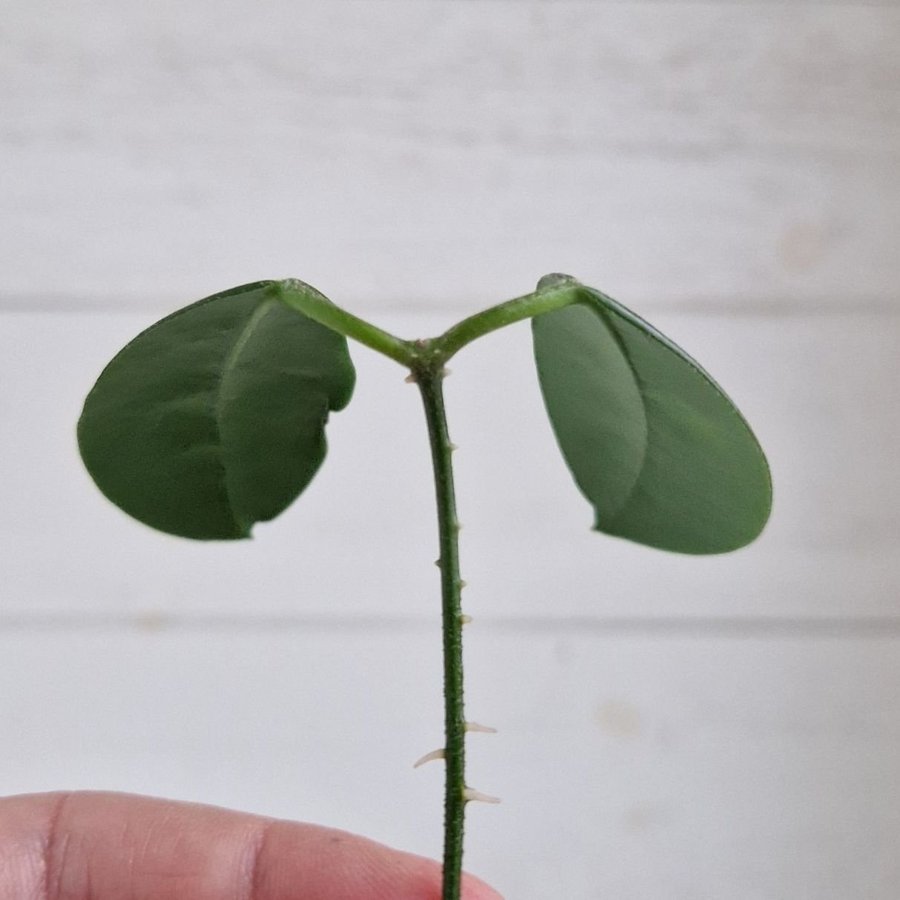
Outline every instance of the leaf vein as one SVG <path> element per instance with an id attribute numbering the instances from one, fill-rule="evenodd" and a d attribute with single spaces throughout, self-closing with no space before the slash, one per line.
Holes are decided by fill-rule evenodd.
<path id="1" fill-rule="evenodd" d="M 213 420 L 218 438 L 219 458 L 223 474 L 223 484 L 230 512 L 237 527 L 244 533 L 248 532 L 252 523 L 247 521 L 237 510 L 233 495 L 233 488 L 230 482 L 230 472 L 226 459 L 226 445 L 222 424 L 224 417 L 224 407 L 228 384 L 237 368 L 241 354 L 257 330 L 261 322 L 277 303 L 276 299 L 269 299 L 262 302 L 250 317 L 239 333 L 233 345 L 224 360 L 212 404 Z"/>

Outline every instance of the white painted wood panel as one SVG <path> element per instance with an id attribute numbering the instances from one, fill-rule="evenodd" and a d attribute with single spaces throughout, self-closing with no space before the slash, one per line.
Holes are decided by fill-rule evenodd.
<path id="1" fill-rule="evenodd" d="M 6 3 L 0 37 L 0 302 L 106 305 L 169 303 L 260 277 L 300 276 L 360 308 L 386 304 L 478 304 L 508 296 L 524 272 L 572 270 L 635 303 L 729 303 L 894 305 L 900 270 L 894 239 L 900 224 L 900 187 L 895 176 L 900 148 L 900 11 L 894 4 L 410 2 L 228 4 L 83 0 L 64 5 L 15 0 Z"/>
<path id="2" fill-rule="evenodd" d="M 441 766 L 411 771 L 412 760 L 441 742 L 436 553 L 426 442 L 416 395 L 397 366 L 359 348 L 357 399 L 330 424 L 330 459 L 298 506 L 239 546 L 199 545 L 159 536 L 129 521 L 100 498 L 78 463 L 73 430 L 83 395 L 110 354 L 158 314 L 221 288 L 263 277 L 297 276 L 404 337 L 436 333 L 467 312 L 527 291 L 545 271 L 569 271 L 645 314 L 713 371 L 752 421 L 773 463 L 777 506 L 763 539 L 740 553 L 710 560 L 668 555 L 590 533 L 590 510 L 571 484 L 542 412 L 524 325 L 493 336 L 461 353 L 447 386 L 463 520 L 469 715 L 501 729 L 470 741 L 470 782 L 505 803 L 470 811 L 467 864 L 515 900 L 894 900 L 900 890 L 900 559 L 900 356 L 900 254 L 900 6 L 893 2 L 432 2 L 252 3 L 6 0 L 0 22 L 0 409 L 0 793 L 84 787 L 141 791 L 334 824 L 431 856 L 439 853 Z"/>
<path id="3" fill-rule="evenodd" d="M 895 900 L 900 881 L 896 850 L 900 834 L 900 648 L 897 639 L 795 640 L 599 637 L 582 634 L 503 635 L 474 625 L 468 635 L 469 714 L 501 729 L 497 735 L 470 737 L 470 783 L 504 798 L 500 807 L 470 807 L 466 863 L 514 900 L 615 898 L 619 900 Z M 67 788 L 108 788 L 175 796 L 336 825 L 432 856 L 440 853 L 441 765 L 412 771 L 413 759 L 440 743 L 438 635 L 434 632 L 332 634 L 324 630 L 127 634 L 114 630 L 62 635 L 0 635 L 1 792 Z"/>
<path id="4" fill-rule="evenodd" d="M 662 618 L 888 618 L 898 624 L 900 472 L 896 464 L 900 419 L 896 316 L 709 316 L 667 313 L 653 320 L 709 367 L 745 412 L 771 457 L 776 497 L 772 522 L 760 541 L 735 554 L 703 559 L 663 553 L 592 533 L 590 508 L 573 487 L 546 422 L 533 370 L 528 326 L 515 326 L 468 348 L 455 360 L 447 391 L 458 473 L 467 606 L 476 617 L 614 621 Z M 306 494 L 280 520 L 258 527 L 256 540 L 228 545 L 194 543 L 157 534 L 128 519 L 99 495 L 80 465 L 73 431 L 84 395 L 109 357 L 152 318 L 148 316 L 77 314 L 7 314 L 0 317 L 0 470 L 7 474 L 2 483 L 0 620 L 62 622 L 72 617 L 352 617 L 386 621 L 436 616 L 436 543 L 427 446 L 417 395 L 400 367 L 363 348 L 353 348 L 360 375 L 355 399 L 329 423 L 330 456 Z M 453 317 L 394 315 L 381 316 L 378 322 L 408 338 L 438 333 Z"/>

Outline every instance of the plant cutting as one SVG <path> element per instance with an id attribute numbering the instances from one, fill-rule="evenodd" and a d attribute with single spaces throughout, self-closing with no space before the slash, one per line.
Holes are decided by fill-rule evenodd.
<path id="1" fill-rule="evenodd" d="M 421 394 L 430 443 L 437 511 L 444 670 L 444 747 L 427 757 L 445 761 L 443 900 L 459 900 L 465 807 L 474 800 L 492 800 L 466 784 L 465 733 L 482 727 L 466 721 L 463 700 L 461 580 L 451 444 L 443 396 L 448 361 L 469 343 L 508 324 L 530 318 L 540 388 L 557 442 L 579 490 L 593 507 L 595 530 L 664 550 L 692 554 L 717 554 L 743 547 L 761 533 L 771 508 L 771 482 L 766 459 L 748 424 L 724 392 L 691 357 L 638 316 L 604 294 L 562 274 L 542 277 L 535 291 L 470 316 L 433 339 L 403 340 L 338 307 L 317 290 L 299 280 L 263 281 L 226 290 L 177 311 L 138 335 L 106 366 L 86 400 L 78 428 L 79 447 L 87 469 L 104 495 L 135 519 L 167 533 L 200 540 L 229 540 L 249 537 L 255 523 L 275 518 L 307 487 L 326 455 L 326 421 L 350 401 L 355 379 L 347 338 L 385 355 L 406 368 Z"/>

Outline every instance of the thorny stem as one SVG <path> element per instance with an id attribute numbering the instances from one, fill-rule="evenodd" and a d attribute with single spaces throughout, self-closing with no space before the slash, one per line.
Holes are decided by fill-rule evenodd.
<path id="1" fill-rule="evenodd" d="M 458 544 L 459 524 L 457 518 L 451 454 L 453 448 L 449 438 L 442 391 L 443 368 L 423 367 L 413 371 L 422 397 L 429 434 L 436 494 L 440 552 L 439 563 L 441 573 L 444 668 L 445 732 L 445 760 L 446 764 L 443 881 L 442 900 L 459 900 L 461 885 L 465 799 L 465 736 L 466 730 L 463 699 L 463 674 L 461 585 Z"/>

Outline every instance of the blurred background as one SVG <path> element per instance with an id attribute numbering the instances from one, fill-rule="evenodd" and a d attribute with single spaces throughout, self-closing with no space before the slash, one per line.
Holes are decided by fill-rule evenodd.
<path id="1" fill-rule="evenodd" d="M 0 46 L 0 793 L 98 787 L 195 800 L 343 827 L 428 856 L 440 855 L 442 765 L 410 766 L 442 741 L 437 548 L 425 431 L 416 395 L 394 363 L 353 346 L 359 377 L 355 401 L 329 424 L 330 458 L 298 504 L 241 545 L 189 544 L 131 522 L 98 494 L 79 463 L 73 432 L 85 392 L 120 344 L 170 310 L 221 289 L 263 278 L 300 277 L 350 309 L 405 337 L 432 336 L 476 309 L 528 292 L 547 271 L 567 271 L 640 312 L 706 365 L 746 414 L 771 458 L 777 500 L 770 525 L 758 543 L 727 557 L 686 559 L 591 533 L 591 511 L 568 477 L 540 403 L 526 323 L 490 336 L 459 355 L 447 388 L 463 524 L 468 716 L 500 731 L 469 738 L 469 784 L 504 799 L 500 807 L 469 807 L 466 864 L 512 899 L 633 900 L 894 900 L 900 891 L 900 479 L 899 468 L 900 7 L 892 2 L 294 2 L 3 0 Z"/>

